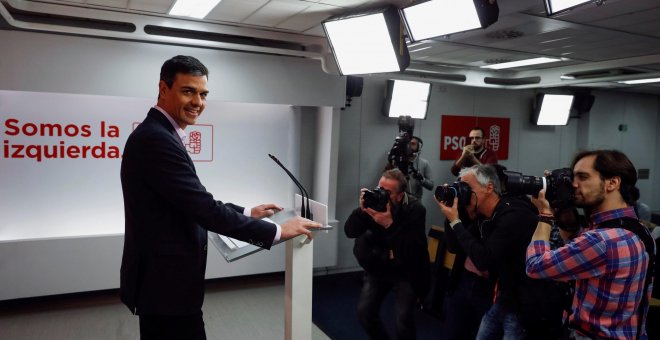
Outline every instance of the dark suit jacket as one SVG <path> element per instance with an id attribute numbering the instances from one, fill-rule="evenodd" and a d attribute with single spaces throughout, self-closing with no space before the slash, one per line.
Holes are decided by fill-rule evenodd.
<path id="1" fill-rule="evenodd" d="M 244 216 L 242 207 L 216 201 L 200 182 L 192 161 L 171 124 L 157 109 L 151 109 L 146 118 L 130 135 L 125 146 L 121 168 L 121 177 L 125 214 L 125 236 L 121 272 L 120 297 L 133 313 L 144 315 L 179 315 L 201 312 L 204 293 L 204 280 L 208 245 L 207 230 L 241 240 L 267 249 L 271 248 L 276 232 L 276 225 Z"/>

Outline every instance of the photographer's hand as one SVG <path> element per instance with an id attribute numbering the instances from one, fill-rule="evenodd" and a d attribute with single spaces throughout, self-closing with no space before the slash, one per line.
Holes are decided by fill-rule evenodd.
<path id="1" fill-rule="evenodd" d="M 364 204 L 364 192 L 368 190 L 367 188 L 362 188 L 360 191 L 359 203 L 359 207 L 360 207 L 362 211 L 365 211 Z"/>
<path id="2" fill-rule="evenodd" d="M 447 219 L 448 221 L 452 222 L 459 219 L 458 206 L 458 197 L 455 197 L 453 203 L 451 207 L 443 203 L 445 202 L 439 201 L 434 195 L 434 199 L 440 209 Z"/>
<path id="3" fill-rule="evenodd" d="M 546 215 L 554 215 L 553 212 L 552 207 L 551 209 L 550 204 L 545 197 L 545 189 L 540 191 L 539 192 L 537 196 L 533 196 L 531 197 L 531 201 L 537 208 L 539 212 L 539 214 Z"/>
<path id="4" fill-rule="evenodd" d="M 393 219 L 390 208 L 391 208 L 391 203 L 387 203 L 386 211 L 382 212 L 377 211 L 371 208 L 367 208 L 362 210 L 365 212 L 370 216 L 371 216 L 374 221 L 381 226 L 386 229 L 390 227 L 393 223 Z"/>
<path id="5" fill-rule="evenodd" d="M 417 181 L 423 182 L 424 180 L 424 175 L 423 175 L 412 166 L 410 166 L 410 171 L 412 174 L 414 179 L 419 180 Z"/>

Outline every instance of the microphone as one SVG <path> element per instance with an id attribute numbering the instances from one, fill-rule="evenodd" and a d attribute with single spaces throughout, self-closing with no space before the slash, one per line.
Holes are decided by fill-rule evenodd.
<path id="1" fill-rule="evenodd" d="M 302 185 L 290 171 L 272 154 L 268 154 L 269 157 L 282 168 L 291 179 L 301 192 L 302 199 L 301 200 L 301 216 L 308 219 L 312 220 L 312 215 L 310 210 L 309 197 L 308 193 Z M 305 199 L 306 201 L 307 204 L 305 204 Z"/>

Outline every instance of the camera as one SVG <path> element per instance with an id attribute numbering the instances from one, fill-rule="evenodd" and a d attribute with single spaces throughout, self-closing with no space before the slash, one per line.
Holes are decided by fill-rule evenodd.
<path id="1" fill-rule="evenodd" d="M 364 208 L 371 208 L 377 211 L 382 212 L 387 211 L 387 205 L 389 201 L 390 194 L 389 190 L 384 189 L 380 187 L 378 187 L 373 190 L 367 190 L 363 192 L 364 205 L 363 203 Z"/>
<path id="2" fill-rule="evenodd" d="M 455 182 L 450 185 L 445 186 L 443 185 L 437 186 L 434 194 L 437 200 L 442 202 L 446 205 L 451 207 L 453 203 L 455 197 L 458 197 L 459 207 L 464 207 L 469 205 L 470 200 L 472 191 L 470 187 L 467 183 L 463 182 Z"/>
<path id="3" fill-rule="evenodd" d="M 504 175 L 504 185 L 507 195 L 519 195 L 523 194 L 536 196 L 540 190 L 545 189 L 546 191 L 545 197 L 553 208 L 560 209 L 568 207 L 573 205 L 575 199 L 574 194 L 574 189 L 572 185 L 573 177 L 572 170 L 568 168 L 554 169 L 548 176 L 542 177 L 524 175 L 519 172 L 507 171 L 503 171 Z"/>
<path id="4" fill-rule="evenodd" d="M 398 119 L 399 134 L 395 139 L 394 143 L 388 154 L 388 162 L 393 166 L 399 168 L 404 175 L 408 176 L 411 163 L 409 160 L 413 153 L 409 145 L 413 135 L 414 123 L 410 116 L 400 116 Z"/>

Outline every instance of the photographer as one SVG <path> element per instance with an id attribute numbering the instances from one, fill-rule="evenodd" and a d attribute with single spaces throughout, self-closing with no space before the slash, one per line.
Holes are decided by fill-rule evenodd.
<path id="1" fill-rule="evenodd" d="M 400 116 L 398 120 L 399 133 L 392 147 L 388 153 L 385 170 L 397 168 L 403 173 L 408 183 L 408 188 L 406 192 L 421 201 L 423 193 L 423 189 L 432 190 L 434 186 L 434 182 L 431 178 L 431 172 L 428 160 L 424 159 L 419 156 L 423 146 L 423 141 L 418 136 L 413 136 L 414 126 L 414 121 L 408 116 Z"/>
<path id="2" fill-rule="evenodd" d="M 391 291 L 395 292 L 396 339 L 415 339 L 416 329 L 414 323 L 414 311 L 417 300 L 426 296 L 430 282 L 430 268 L 425 229 L 425 221 L 426 209 L 414 198 L 406 195 L 407 182 L 403 173 L 398 169 L 392 169 L 384 172 L 378 183 L 378 188 L 372 191 L 362 188 L 360 198 L 360 207 L 354 210 L 345 223 L 345 232 L 348 238 L 356 238 L 353 251 L 356 258 L 365 271 L 363 285 L 358 306 L 359 321 L 371 339 L 381 340 L 390 338 L 380 318 L 380 308 L 387 294 Z"/>
<path id="3" fill-rule="evenodd" d="M 482 318 L 477 335 L 477 339 L 493 339 L 498 338 L 521 339 L 524 335 L 519 313 L 519 287 L 525 278 L 524 266 L 525 250 L 537 222 L 535 210 L 529 202 L 516 197 L 501 197 L 501 185 L 495 167 L 481 164 L 464 169 L 460 173 L 460 181 L 454 185 L 457 189 L 450 202 L 436 192 L 436 201 L 456 235 L 458 243 L 467 257 L 461 269 L 464 274 L 460 279 L 457 290 L 469 296 L 469 291 L 475 287 L 474 282 L 481 282 L 485 279 L 491 282 L 497 281 L 495 302 Z M 472 222 L 465 226 L 459 217 L 459 208 L 464 209 L 464 213 Z M 444 327 L 455 328 L 456 323 L 463 325 L 461 320 L 447 321 Z M 450 317 L 454 311 L 448 309 L 446 314 Z M 448 296 L 450 305 L 453 298 Z"/>
<path id="4" fill-rule="evenodd" d="M 413 136 L 410 141 L 409 146 L 412 154 L 408 159 L 410 165 L 409 170 L 410 175 L 408 193 L 421 201 L 423 194 L 423 189 L 432 190 L 434 187 L 434 182 L 431 178 L 431 171 L 428 160 L 424 159 L 420 155 L 423 145 L 423 141 L 418 136 Z"/>
<path id="5" fill-rule="evenodd" d="M 651 279 L 647 279 L 649 263 L 655 253 L 655 246 L 646 242 L 648 231 L 639 222 L 632 206 L 631 191 L 637 181 L 637 172 L 630 160 L 621 152 L 614 150 L 584 151 L 576 155 L 572 163 L 575 204 L 590 214 L 590 225 L 566 245 L 552 251 L 547 243 L 551 226 L 556 221 L 544 189 L 532 201 L 539 209 L 538 225 L 527 250 L 526 272 L 531 277 L 565 281 L 576 280 L 576 289 L 569 324 L 575 331 L 575 339 L 646 339 L 645 321 L 647 313 Z"/>

